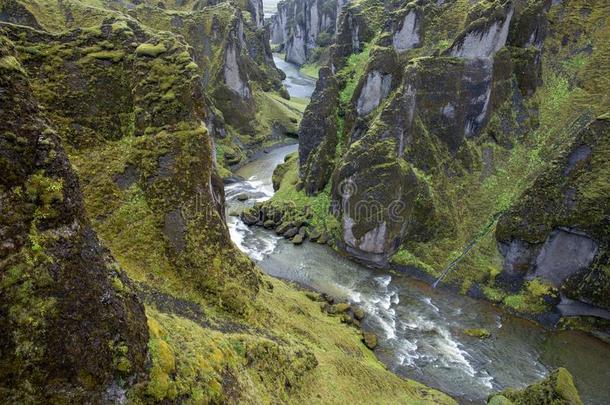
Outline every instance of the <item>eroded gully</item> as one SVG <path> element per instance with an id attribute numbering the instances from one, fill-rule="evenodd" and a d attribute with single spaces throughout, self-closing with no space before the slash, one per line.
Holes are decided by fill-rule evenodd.
<path id="1" fill-rule="evenodd" d="M 556 367 L 565 366 L 573 375 L 586 404 L 606 404 L 610 396 L 610 346 L 583 333 L 567 331 L 550 332 L 532 323 L 512 316 L 485 302 L 475 300 L 441 289 L 434 289 L 424 283 L 400 274 L 361 266 L 341 256 L 327 247 L 311 243 L 295 246 L 272 232 L 258 227 L 249 228 L 236 217 L 229 216 L 228 221 L 233 241 L 267 273 L 360 305 L 368 312 L 362 328 L 374 331 L 379 336 L 379 345 L 374 352 L 387 367 L 399 375 L 417 380 L 444 391 L 465 403 L 484 403 L 488 394 L 510 386 L 522 387 L 541 378 Z M 270 198 L 273 194 L 271 178 L 274 167 L 283 161 L 284 156 L 296 150 L 297 145 L 289 145 L 260 154 L 235 173 L 246 180 L 226 185 L 227 211 L 234 212 Z M 297 68 L 277 59 L 276 64 L 287 73 L 286 86 L 292 96 L 307 97 L 313 90 L 314 82 L 299 73 Z M 465 335 L 463 330 L 468 328 L 487 328 L 493 336 L 483 340 Z M 241 203 L 235 196 L 246 192 L 251 198 Z"/>

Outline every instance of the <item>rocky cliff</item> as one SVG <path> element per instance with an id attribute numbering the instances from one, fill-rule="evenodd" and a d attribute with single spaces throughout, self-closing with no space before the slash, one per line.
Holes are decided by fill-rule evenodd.
<path id="1" fill-rule="evenodd" d="M 196 52 L 183 34 L 152 28 L 124 11 L 120 3 L 102 3 L 60 2 L 61 10 L 53 10 L 54 3 L 4 2 L 0 34 L 0 219 L 0 376 L 0 401 L 6 403 L 235 403 L 370 402 L 383 395 L 390 402 L 455 403 L 450 397 L 417 383 L 401 379 L 384 368 L 362 341 L 359 331 L 320 311 L 322 299 L 264 275 L 232 244 L 224 219 L 223 185 L 214 162 L 213 136 L 209 128 L 219 88 L 255 98 L 260 82 L 246 81 L 230 90 L 239 73 L 220 60 L 240 62 L 247 44 L 239 44 L 239 23 L 234 6 L 191 4 L 198 11 L 168 13 L 185 20 L 207 16 L 224 30 L 233 51 L 218 47 L 203 48 L 220 55 L 218 69 L 202 69 L 208 51 Z M 132 14 L 144 13 L 161 25 L 170 1 L 153 8 L 135 7 Z M 215 30 L 202 28 L 198 40 L 211 44 Z M 209 70 L 209 81 L 201 80 Z"/>
<path id="2" fill-rule="evenodd" d="M 106 8 L 94 7 L 85 1 L 77 1 L 53 6 L 40 2 L 5 1 L 1 6 L 0 13 L 4 21 L 19 24 L 23 24 L 50 32 L 61 32 L 67 29 L 98 25 L 108 18 L 137 22 L 148 29 L 156 32 L 167 31 L 182 36 L 189 47 L 186 51 L 197 65 L 197 72 L 206 91 L 206 125 L 215 139 L 219 162 L 223 168 L 223 175 L 227 175 L 225 168 L 242 160 L 245 156 L 266 144 L 280 141 L 284 135 L 296 133 L 299 111 L 285 100 L 288 96 L 281 82 L 284 74 L 274 66 L 269 43 L 268 30 L 262 26 L 262 4 L 258 1 L 240 3 L 214 2 L 121 2 L 108 0 L 100 3 Z M 263 106 L 274 103 L 274 111 L 268 113 Z"/>
<path id="3" fill-rule="evenodd" d="M 271 33 L 271 43 L 279 45 L 279 50 L 285 53 L 285 60 L 301 66 L 311 60 L 313 52 L 317 48 L 328 46 L 335 37 L 338 27 L 337 23 L 343 7 L 347 2 L 346 0 L 286 0 L 278 3 L 276 14 L 272 16 L 270 25 Z"/>
<path id="4" fill-rule="evenodd" d="M 109 252 L 101 246 L 86 214 L 78 181 L 55 131 L 38 106 L 24 68 L 15 56 L 13 44 L 4 36 L 0 36 L 0 113 L 3 123 L 0 139 L 0 165 L 2 176 L 0 183 L 0 204 L 1 208 L 0 233 L 2 240 L 0 251 L 0 320 L 2 339 L 0 347 L 0 396 L 5 402 L 24 403 L 116 402 L 124 399 L 126 390 L 144 380 L 147 369 L 147 353 L 148 331 L 143 307 L 133 291 L 131 282 Z"/>
<path id="5" fill-rule="evenodd" d="M 563 1 L 443 1 L 383 2 L 374 0 L 350 3 L 341 15 L 337 37 L 330 50 L 331 60 L 300 126 L 300 182 L 292 187 L 309 196 L 310 207 L 324 202 L 331 217 L 320 209 L 313 223 L 324 224 L 334 236 L 337 247 L 364 262 L 379 266 L 395 266 L 433 280 L 439 276 L 466 292 L 499 302 L 513 310 L 555 323 L 559 316 L 587 315 L 608 319 L 607 237 L 601 229 L 608 220 L 605 169 L 600 162 L 607 160 L 607 82 L 608 34 L 607 5 L 602 2 Z"/>

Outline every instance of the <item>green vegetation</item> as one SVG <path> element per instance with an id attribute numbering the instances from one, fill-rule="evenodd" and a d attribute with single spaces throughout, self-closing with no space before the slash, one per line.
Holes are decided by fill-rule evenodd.
<path id="1" fill-rule="evenodd" d="M 142 56 L 148 56 L 154 58 L 167 51 L 166 47 L 161 43 L 155 45 L 147 43 L 139 45 L 136 49 L 136 54 Z"/>
<path id="2" fill-rule="evenodd" d="M 285 172 L 279 183 L 279 187 L 272 199 L 267 202 L 266 206 L 288 207 L 295 212 L 308 212 L 311 216 L 311 225 L 317 229 L 326 231 L 332 234 L 338 232 L 338 223 L 336 219 L 330 212 L 330 184 L 321 192 L 314 196 L 307 196 L 303 190 L 297 191 L 296 185 L 299 181 L 297 170 L 298 160 L 296 156 L 287 162 Z"/>
<path id="3" fill-rule="evenodd" d="M 316 63 L 308 63 L 300 67 L 300 72 L 312 78 L 316 79 L 318 78 L 319 70 L 322 66 Z"/>
<path id="4" fill-rule="evenodd" d="M 344 68 L 337 74 L 345 83 L 343 88 L 340 93 L 340 100 L 341 104 L 346 105 L 350 102 L 361 75 L 365 71 L 366 63 L 369 59 L 372 48 L 372 45 L 366 44 L 362 52 L 350 55 Z"/>
<path id="5" fill-rule="evenodd" d="M 541 313 L 548 310 L 550 306 L 545 298 L 556 298 L 556 292 L 549 286 L 537 278 L 526 283 L 521 293 L 504 297 L 503 302 L 506 306 L 520 313 L 531 314 Z"/>
<path id="6" fill-rule="evenodd" d="M 282 281 L 264 277 L 270 288 L 261 290 L 247 325 L 264 328 L 267 335 L 258 335 L 245 324 L 233 332 L 223 332 L 214 328 L 203 327 L 199 322 L 164 313 L 152 307 L 147 307 L 151 339 L 149 343 L 153 362 L 150 383 L 130 395 L 132 400 L 165 399 L 185 398 L 191 402 L 212 401 L 248 403 L 271 403 L 278 400 L 287 403 L 341 403 L 345 401 L 360 403 L 371 401 L 390 404 L 408 402 L 427 404 L 451 404 L 455 402 L 443 394 L 428 389 L 419 383 L 403 380 L 385 370 L 372 353 L 362 344 L 359 332 L 342 324 L 340 318 L 328 316 L 320 310 L 319 302 L 310 300 L 307 295 Z M 219 318 L 220 330 L 226 319 Z"/>
<path id="7" fill-rule="evenodd" d="M 465 329 L 463 333 L 469 336 L 478 338 L 482 339 L 487 338 L 491 336 L 491 334 L 487 329 L 479 328 L 476 328 L 472 329 Z"/>
<path id="8" fill-rule="evenodd" d="M 571 374 L 564 368 L 559 368 L 542 381 L 531 385 L 522 390 L 519 390 L 510 388 L 503 391 L 490 397 L 488 404 L 493 405 L 508 405 L 512 404 L 517 405 L 542 404 L 571 405 L 582 405 L 583 403 L 574 385 Z"/>

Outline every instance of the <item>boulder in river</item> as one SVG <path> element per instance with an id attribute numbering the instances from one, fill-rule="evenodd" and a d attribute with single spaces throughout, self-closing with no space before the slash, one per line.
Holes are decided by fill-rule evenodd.
<path id="1" fill-rule="evenodd" d="M 249 198 L 248 194 L 244 193 L 241 193 L 236 196 L 236 197 L 238 201 L 247 201 Z"/>
<path id="2" fill-rule="evenodd" d="M 491 336 L 491 334 L 487 329 L 481 328 L 472 328 L 470 329 L 466 329 L 462 332 L 465 332 L 463 333 L 469 336 L 478 338 L 483 339 L 487 338 Z"/>
<path id="3" fill-rule="evenodd" d="M 361 321 L 365 316 L 365 311 L 360 307 L 353 307 L 352 310 L 354 317 L 356 320 Z"/>
<path id="4" fill-rule="evenodd" d="M 258 217 L 250 212 L 245 211 L 241 213 L 240 217 L 243 222 L 247 225 L 250 226 L 255 225 L 258 221 Z"/>
<path id="5" fill-rule="evenodd" d="M 280 224 L 279 224 L 276 229 L 276 233 L 277 235 L 281 235 L 288 231 L 292 225 L 290 222 L 285 222 Z"/>
<path id="6" fill-rule="evenodd" d="M 545 379 L 537 383 L 532 384 L 521 390 L 509 388 L 488 398 L 488 405 L 517 404 L 547 404 L 570 405 L 582 405 L 583 403 L 574 384 L 572 376 L 566 368 L 559 368 L 553 372 Z"/>
<path id="7" fill-rule="evenodd" d="M 296 234 L 297 236 L 298 232 L 299 228 L 295 227 L 293 227 L 289 229 L 282 235 L 286 238 L 293 238 Z"/>
<path id="8" fill-rule="evenodd" d="M 295 245 L 299 245 L 303 243 L 304 239 L 303 235 L 299 234 L 298 234 L 293 237 L 292 242 Z"/>

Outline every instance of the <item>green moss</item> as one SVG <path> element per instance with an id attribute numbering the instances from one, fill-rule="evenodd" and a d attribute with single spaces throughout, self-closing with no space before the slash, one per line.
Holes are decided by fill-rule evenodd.
<path id="1" fill-rule="evenodd" d="M 540 382 L 530 385 L 523 390 L 519 390 L 510 388 L 503 391 L 490 397 L 488 404 L 506 404 L 506 403 L 518 405 L 541 404 L 564 405 L 582 405 L 583 403 L 574 384 L 571 374 L 564 368 L 559 368 L 552 373 L 546 378 Z"/>
<path id="2" fill-rule="evenodd" d="M 536 278 L 526 283 L 524 289 L 518 294 L 506 296 L 503 300 L 503 304 L 521 313 L 535 314 L 544 312 L 549 309 L 549 305 L 546 301 L 545 298 L 549 296 L 555 296 L 557 293 L 553 288 Z"/>
<path id="3" fill-rule="evenodd" d="M 403 248 L 397 251 L 392 257 L 392 262 L 404 266 L 412 266 L 423 270 L 430 274 L 434 275 L 438 273 L 435 269 L 419 259 L 409 251 Z"/>
<path id="4" fill-rule="evenodd" d="M 309 63 L 300 67 L 300 72 L 312 78 L 316 79 L 318 78 L 319 70 L 321 66 L 315 63 Z"/>
<path id="5" fill-rule="evenodd" d="M 136 49 L 136 54 L 142 56 L 146 56 L 155 58 L 162 54 L 166 52 L 167 50 L 163 43 L 155 44 L 157 45 L 147 43 L 139 45 Z"/>
<path id="6" fill-rule="evenodd" d="M 491 336 L 491 334 L 487 329 L 481 328 L 476 328 L 472 329 L 465 329 L 463 333 L 469 336 L 478 338 L 482 339 L 487 338 Z"/>
<path id="7" fill-rule="evenodd" d="M 344 105 L 346 105 L 351 101 L 353 94 L 362 74 L 366 68 L 367 62 L 369 59 L 372 46 L 367 43 L 361 53 L 353 54 L 348 58 L 345 67 L 336 75 L 344 81 L 344 86 L 339 95 L 340 102 Z"/>
<path id="8" fill-rule="evenodd" d="M 7 55 L 0 58 L 0 70 L 3 70 L 9 72 L 18 72 L 24 74 L 25 74 L 25 72 L 23 68 L 19 62 L 15 57 L 11 55 Z"/>
<path id="9" fill-rule="evenodd" d="M 285 171 L 280 183 L 279 188 L 270 201 L 266 203 L 266 206 L 274 206 L 282 210 L 289 206 L 292 217 L 298 217 L 300 213 L 308 213 L 311 217 L 310 223 L 317 229 L 333 233 L 338 229 L 338 224 L 337 220 L 330 212 L 330 184 L 321 192 L 314 196 L 307 196 L 303 190 L 298 191 L 296 186 L 299 182 L 298 171 L 298 160 L 296 157 L 288 160 L 285 164 Z"/>
<path id="10" fill-rule="evenodd" d="M 102 60 L 109 60 L 116 63 L 121 61 L 125 55 L 124 51 L 120 50 L 115 50 L 113 51 L 101 51 L 88 53 L 86 57 Z"/>

